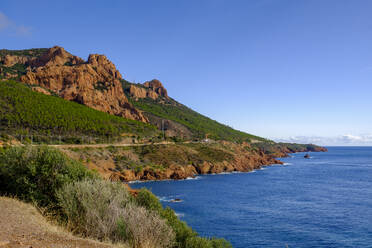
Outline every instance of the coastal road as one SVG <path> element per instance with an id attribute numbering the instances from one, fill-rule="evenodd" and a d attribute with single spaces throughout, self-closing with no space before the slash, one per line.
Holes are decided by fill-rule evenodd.
<path id="1" fill-rule="evenodd" d="M 175 142 L 161 142 L 157 143 L 119 143 L 99 144 L 64 144 L 48 145 L 46 145 L 50 147 L 61 148 L 97 148 L 116 147 L 126 147 L 139 146 L 158 145 L 164 145 L 175 144 Z M 36 146 L 42 146 L 40 145 L 33 145 Z"/>
<path id="2" fill-rule="evenodd" d="M 97 144 L 33 144 L 30 146 L 45 146 L 59 148 L 63 148 L 61 149 L 68 148 L 96 148 L 117 147 L 130 147 L 139 146 L 160 145 L 173 145 L 177 143 L 173 142 L 169 142 L 163 141 L 165 142 L 149 143 L 117 143 Z M 200 143 L 200 141 L 186 141 L 184 142 L 178 142 L 182 144 L 196 143 Z M 22 144 L 13 144 L 10 146 L 25 146 Z M 1 144 L 0 144 L 1 147 L 3 145 Z"/>

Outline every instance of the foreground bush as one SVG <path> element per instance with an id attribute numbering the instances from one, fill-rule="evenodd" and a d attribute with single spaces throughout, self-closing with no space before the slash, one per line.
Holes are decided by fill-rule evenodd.
<path id="1" fill-rule="evenodd" d="M 195 237 L 188 239 L 186 243 L 186 248 L 232 248 L 232 246 L 230 243 L 223 239 L 210 239 L 199 237 Z"/>
<path id="2" fill-rule="evenodd" d="M 68 222 L 68 227 L 75 232 L 100 239 L 110 239 L 117 242 L 120 238 L 117 234 L 117 222 L 124 212 L 126 206 L 130 200 L 130 197 L 126 189 L 118 183 L 113 183 L 99 179 L 94 180 L 84 180 L 80 182 L 73 182 L 65 185 L 57 194 L 58 201 L 63 213 L 67 216 Z"/>
<path id="3" fill-rule="evenodd" d="M 92 178 L 96 176 L 89 171 L 80 163 L 69 158 L 61 152 L 51 148 L 45 147 L 13 147 L 0 150 L 0 193 L 10 195 L 16 196 L 21 199 L 27 201 L 32 201 L 39 205 L 39 206 L 53 208 L 57 202 L 56 193 L 64 184 L 71 182 L 79 181 L 85 178 Z"/>
<path id="4" fill-rule="evenodd" d="M 122 220 L 118 224 L 120 232 L 124 238 L 129 241 L 131 247 L 138 248 L 147 248 L 154 247 L 152 248 L 165 247 L 173 247 L 174 241 L 174 233 L 172 229 L 168 226 L 165 220 L 161 218 L 156 212 L 150 211 L 142 207 L 139 207 L 133 204 L 129 204 L 126 209 L 125 213 L 123 215 Z"/>
<path id="5" fill-rule="evenodd" d="M 148 210 L 133 203 L 127 190 L 119 183 L 115 183 L 99 179 L 91 180 L 89 179 L 81 181 L 67 184 L 59 191 L 57 195 L 60 207 L 69 220 L 69 226 L 74 232 L 102 240 L 110 240 L 115 242 L 124 241 L 130 243 L 132 248 L 169 247 L 173 244 L 174 236 L 172 229 L 166 223 L 155 211 Z"/>

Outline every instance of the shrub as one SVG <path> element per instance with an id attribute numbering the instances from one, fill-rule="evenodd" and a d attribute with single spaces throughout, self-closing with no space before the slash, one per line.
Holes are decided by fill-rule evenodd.
<path id="1" fill-rule="evenodd" d="M 127 190 L 119 183 L 114 183 L 99 179 L 93 180 L 84 180 L 80 182 L 75 182 L 65 185 L 57 194 L 59 205 L 62 209 L 63 213 L 67 216 L 68 222 L 68 227 L 76 233 L 78 233 L 103 240 L 108 239 L 115 241 L 119 240 L 120 238 L 117 234 L 117 222 L 122 215 L 127 204 L 130 200 L 130 196 Z"/>
<path id="2" fill-rule="evenodd" d="M 167 220 L 168 225 L 172 227 L 173 230 L 176 235 L 176 242 L 177 242 L 175 247 L 183 248 L 186 247 L 186 241 L 190 238 L 196 237 L 197 233 L 192 230 L 186 223 L 182 221 L 178 218 L 173 210 L 168 207 L 161 211 L 161 216 L 165 219 Z"/>
<path id="3" fill-rule="evenodd" d="M 126 188 L 119 183 L 111 182 L 98 179 L 88 179 L 83 181 L 66 184 L 57 194 L 60 206 L 67 217 L 68 221 L 68 227 L 76 233 L 102 240 L 110 240 L 115 242 L 124 241 L 129 242 L 132 248 L 149 247 L 169 247 L 173 244 L 174 236 L 173 231 L 157 213 L 136 205 L 133 201 Z"/>
<path id="4" fill-rule="evenodd" d="M 135 197 L 135 202 L 140 206 L 142 206 L 146 208 L 147 209 L 155 211 L 159 213 L 162 210 L 162 206 L 160 202 L 157 197 L 148 190 L 146 188 L 142 188 L 138 193 L 136 199 Z"/>
<path id="5" fill-rule="evenodd" d="M 0 193 L 12 195 L 26 201 L 34 201 L 38 206 L 53 208 L 57 202 L 56 193 L 63 185 L 70 182 L 82 180 L 84 178 L 92 178 L 96 176 L 89 171 L 80 163 L 69 158 L 58 150 L 46 147 L 12 147 L 3 149 L 0 153 Z"/>
<path id="6" fill-rule="evenodd" d="M 185 248 L 213 248 L 211 244 L 212 243 L 208 241 L 210 240 L 200 237 L 192 237 L 187 240 Z"/>
<path id="7" fill-rule="evenodd" d="M 214 238 L 210 240 L 210 242 L 213 248 L 232 248 L 232 246 L 229 242 L 224 239 L 218 239 Z"/>
<path id="8" fill-rule="evenodd" d="M 224 239 L 217 239 L 213 238 L 211 239 L 199 237 L 192 237 L 192 238 L 187 239 L 185 248 L 232 248 L 232 245 Z"/>
<path id="9" fill-rule="evenodd" d="M 168 207 L 164 210 L 158 198 L 145 188 L 142 188 L 138 193 L 136 199 L 135 197 L 135 202 L 139 205 L 151 210 L 158 212 L 162 218 L 166 220 L 167 224 L 172 228 L 176 236 L 176 247 L 185 247 L 186 240 L 191 237 L 194 237 L 198 235 L 185 223 L 178 218 L 173 210 Z"/>
<path id="10" fill-rule="evenodd" d="M 149 211 L 143 207 L 139 207 L 133 204 L 129 204 L 122 218 L 118 223 L 119 229 L 124 238 L 129 241 L 131 247 L 136 248 L 140 248 L 142 247 L 147 248 L 172 247 L 174 240 L 175 235 L 172 229 L 167 225 L 165 220 L 159 217 L 157 213 L 153 211 Z"/>

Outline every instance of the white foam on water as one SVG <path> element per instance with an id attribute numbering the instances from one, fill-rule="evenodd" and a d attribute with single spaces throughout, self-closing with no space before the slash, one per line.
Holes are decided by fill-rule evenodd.
<path id="1" fill-rule="evenodd" d="M 128 184 L 138 183 L 142 183 L 146 181 L 135 180 L 133 181 L 129 181 Z"/>
<path id="2" fill-rule="evenodd" d="M 188 177 L 185 179 L 183 180 L 198 180 L 202 178 L 199 176 L 195 176 L 197 177 Z"/>
<path id="3" fill-rule="evenodd" d="M 158 201 L 165 202 L 170 202 L 170 200 L 166 197 L 156 197 L 160 200 Z"/>
<path id="4" fill-rule="evenodd" d="M 176 216 L 180 218 L 185 216 L 185 214 L 183 213 L 177 213 L 176 211 L 175 215 L 176 213 Z"/>
<path id="5" fill-rule="evenodd" d="M 287 165 L 292 165 L 292 163 L 285 163 L 282 165 L 289 166 Z"/>
<path id="6" fill-rule="evenodd" d="M 231 172 L 220 172 L 222 173 L 218 173 L 223 175 L 232 174 L 232 172 Z"/>

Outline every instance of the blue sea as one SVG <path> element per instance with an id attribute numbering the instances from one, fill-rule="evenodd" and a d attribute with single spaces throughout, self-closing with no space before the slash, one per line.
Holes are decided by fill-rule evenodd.
<path id="1" fill-rule="evenodd" d="M 299 248 L 322 247 L 332 248 L 355 247 L 372 247 L 372 147 L 328 147 L 329 152 L 323 153 L 310 153 L 311 159 L 304 159 L 304 153 L 291 154 L 291 157 L 281 159 L 286 165 L 274 165 L 248 173 L 238 173 L 200 176 L 196 179 L 177 181 L 162 181 L 130 184 L 133 188 L 148 187 L 161 200 L 164 206 L 169 206 L 174 209 L 181 219 L 185 221 L 195 230 L 203 236 L 214 237 L 223 237 L 228 240 L 237 248 L 262 247 Z M 170 202 L 175 198 L 181 198 L 182 202 Z"/>

